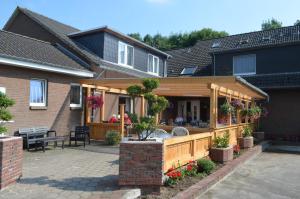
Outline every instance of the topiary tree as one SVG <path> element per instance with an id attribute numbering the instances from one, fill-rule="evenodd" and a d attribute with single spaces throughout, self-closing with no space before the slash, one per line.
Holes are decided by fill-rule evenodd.
<path id="1" fill-rule="evenodd" d="M 11 113 L 7 110 L 9 106 L 10 107 L 13 106 L 15 102 L 4 94 L 5 93 L 0 92 L 0 134 L 3 134 L 7 132 L 7 128 L 5 127 L 4 126 L 6 122 L 11 120 L 12 118 L 12 117 Z"/>
<path id="2" fill-rule="evenodd" d="M 146 140 L 152 132 L 156 129 L 155 122 L 155 116 L 167 108 L 168 104 L 168 100 L 164 97 L 155 95 L 153 92 L 154 89 L 158 88 L 160 82 L 156 79 L 142 79 L 142 85 L 144 86 L 134 85 L 127 88 L 127 91 L 132 98 L 135 105 L 135 100 L 137 96 L 139 96 L 144 95 L 144 99 L 145 98 L 148 105 L 147 114 L 147 116 L 143 117 L 140 118 L 139 121 L 135 121 L 133 125 L 133 127 L 136 131 L 140 140 Z M 137 118 L 135 112 L 129 117 L 133 117 Z M 145 134 L 142 135 L 143 131 Z"/>

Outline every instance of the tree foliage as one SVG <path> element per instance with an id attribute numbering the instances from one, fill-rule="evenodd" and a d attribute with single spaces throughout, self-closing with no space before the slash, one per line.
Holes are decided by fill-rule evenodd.
<path id="1" fill-rule="evenodd" d="M 295 27 L 296 25 L 300 25 L 300 20 L 299 19 L 294 23 Z"/>
<path id="2" fill-rule="evenodd" d="M 5 122 L 11 120 L 13 116 L 11 114 L 7 109 L 9 107 L 13 106 L 15 102 L 11 99 L 7 97 L 4 93 L 0 92 L 0 134 L 4 133 L 8 130 L 6 129 L 8 128 L 4 127 Z"/>
<path id="3" fill-rule="evenodd" d="M 157 48 L 161 50 L 169 50 L 177 48 L 181 48 L 188 47 L 193 45 L 199 40 L 204 40 L 218 38 L 226 36 L 228 36 L 228 33 L 224 31 L 216 31 L 209 28 L 205 28 L 200 30 L 190 32 L 182 33 L 172 33 L 171 35 L 167 36 L 162 36 L 161 34 L 157 33 L 156 35 L 152 36 L 149 34 L 145 35 L 143 39 L 139 33 L 133 33 L 128 35 L 132 37 L 141 41 L 149 45 Z"/>
<path id="4" fill-rule="evenodd" d="M 138 134 L 140 140 L 146 140 L 149 135 L 155 130 L 155 116 L 159 113 L 166 109 L 168 105 L 168 100 L 164 97 L 155 95 L 152 91 L 157 88 L 158 88 L 160 82 L 156 79 L 143 79 L 142 84 L 143 86 L 138 85 L 134 85 L 127 88 L 127 91 L 134 101 L 137 96 L 143 95 L 147 102 L 148 106 L 147 113 L 148 111 L 147 116 L 143 117 L 140 117 L 139 121 L 134 122 L 134 128 Z M 130 117 L 137 118 L 136 114 L 134 113 L 135 114 L 130 114 Z M 143 131 L 145 134 L 142 135 Z"/>
<path id="5" fill-rule="evenodd" d="M 262 30 L 267 30 L 274 29 L 282 27 L 282 22 L 279 21 L 273 18 L 271 19 L 269 19 L 263 22 L 261 26 Z"/>

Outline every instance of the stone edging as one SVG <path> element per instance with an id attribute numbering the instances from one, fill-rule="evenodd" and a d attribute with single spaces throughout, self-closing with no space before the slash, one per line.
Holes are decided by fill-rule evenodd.
<path id="1" fill-rule="evenodd" d="M 245 152 L 242 156 L 229 162 L 221 168 L 212 174 L 201 180 L 201 181 L 194 185 L 183 191 L 178 193 L 173 199 L 191 199 L 197 197 L 202 194 L 215 184 L 221 181 L 227 176 L 233 172 L 237 167 L 251 159 L 255 157 L 263 151 L 270 145 L 270 141 L 265 141 Z"/>

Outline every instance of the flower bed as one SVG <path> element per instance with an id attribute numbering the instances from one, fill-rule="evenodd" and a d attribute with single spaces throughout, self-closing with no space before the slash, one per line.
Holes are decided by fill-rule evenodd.
<path id="1" fill-rule="evenodd" d="M 223 163 L 215 163 L 210 161 L 209 157 L 201 159 L 197 161 L 190 161 L 189 164 L 182 166 L 178 169 L 170 168 L 167 173 L 166 178 L 170 179 L 165 181 L 165 185 L 161 189 L 161 195 L 150 195 L 142 196 L 139 198 L 148 199 L 163 199 L 172 198 L 180 192 L 186 189 L 204 179 L 208 176 L 212 174 L 228 163 L 221 164 Z M 234 159 L 238 158 L 249 149 L 241 149 L 235 146 L 234 149 Z"/>

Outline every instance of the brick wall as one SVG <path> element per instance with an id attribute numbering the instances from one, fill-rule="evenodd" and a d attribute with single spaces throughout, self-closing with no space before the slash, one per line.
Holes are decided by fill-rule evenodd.
<path id="1" fill-rule="evenodd" d="M 23 144 L 22 139 L 21 137 L 8 137 L 10 138 L 0 139 L 0 189 L 2 189 L 11 184 L 15 183 L 17 179 L 21 178 L 22 172 L 23 148 Z"/>
<path id="2" fill-rule="evenodd" d="M 162 184 L 163 186 L 163 143 L 146 141 L 131 141 L 127 142 L 122 142 L 120 145 L 119 170 L 119 185 L 124 186 L 136 186 L 142 188 L 142 192 L 145 190 L 153 192 L 158 192 Z"/>
<path id="3" fill-rule="evenodd" d="M 70 76 L 34 70 L 18 68 L 17 67 L 0 65 L 0 87 L 6 87 L 6 94 L 16 102 L 14 106 L 9 109 L 13 115 L 13 122 L 6 125 L 8 128 L 11 135 L 20 128 L 42 126 L 46 126 L 57 131 L 58 135 L 68 135 L 69 131 L 77 125 L 81 125 L 83 109 L 70 109 L 70 100 L 69 96 L 70 90 L 70 83 L 79 83 L 79 78 L 77 77 Z M 29 105 L 30 85 L 30 80 L 31 78 L 46 79 L 48 83 L 47 102 L 47 109 L 43 110 L 31 110 Z"/>

